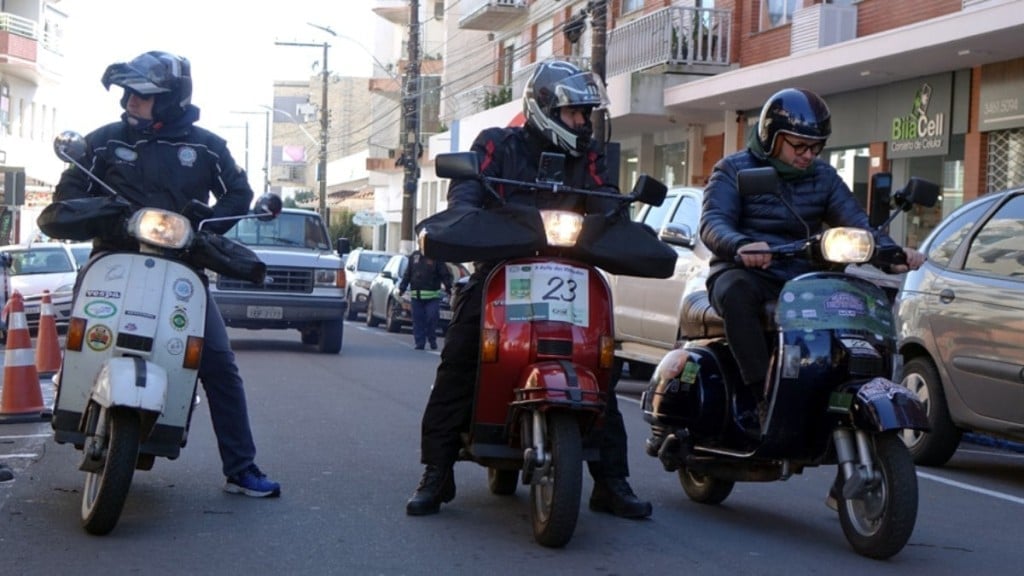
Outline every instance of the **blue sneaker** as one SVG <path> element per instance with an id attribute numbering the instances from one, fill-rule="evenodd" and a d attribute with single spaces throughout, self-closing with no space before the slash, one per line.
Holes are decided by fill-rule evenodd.
<path id="1" fill-rule="evenodd" d="M 266 476 L 255 464 L 251 464 L 249 467 L 234 476 L 227 478 L 224 488 L 225 491 L 232 494 L 241 494 L 255 498 L 274 497 L 280 497 L 280 484 L 269 480 Z"/>

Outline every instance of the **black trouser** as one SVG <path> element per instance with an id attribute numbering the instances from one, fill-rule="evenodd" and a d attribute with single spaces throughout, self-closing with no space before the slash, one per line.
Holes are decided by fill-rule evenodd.
<path id="1" fill-rule="evenodd" d="M 423 464 L 450 467 L 456 461 L 461 444 L 460 433 L 469 428 L 475 391 L 480 333 L 483 284 L 487 272 L 479 269 L 457 295 L 453 316 L 447 332 L 434 384 L 423 415 L 421 427 L 421 460 Z M 628 477 L 627 440 L 622 416 L 619 411 L 614 390 L 619 378 L 620 370 L 616 370 L 611 381 L 604 419 L 604 427 L 599 446 L 601 462 L 587 464 L 594 479 Z"/>
<path id="2" fill-rule="evenodd" d="M 763 324 L 765 303 L 777 301 L 783 282 L 763 276 L 750 270 L 737 268 L 724 271 L 712 277 L 708 282 L 709 300 L 723 320 L 727 340 L 745 384 L 751 386 L 763 383 L 767 375 L 770 358 L 770 351 L 765 335 L 766 328 Z M 758 329 L 752 329 L 751 318 L 756 319 Z"/>

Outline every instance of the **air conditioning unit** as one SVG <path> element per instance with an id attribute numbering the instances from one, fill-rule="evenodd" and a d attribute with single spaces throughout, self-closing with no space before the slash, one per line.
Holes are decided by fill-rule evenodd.
<path id="1" fill-rule="evenodd" d="M 854 39 L 857 33 L 857 5 L 817 4 L 797 11 L 793 15 L 791 30 L 791 53 L 794 54 L 827 46 Z"/>
<path id="2" fill-rule="evenodd" d="M 296 114 L 302 121 L 307 123 L 315 120 L 317 110 L 316 106 L 310 103 L 305 103 L 296 105 Z"/>

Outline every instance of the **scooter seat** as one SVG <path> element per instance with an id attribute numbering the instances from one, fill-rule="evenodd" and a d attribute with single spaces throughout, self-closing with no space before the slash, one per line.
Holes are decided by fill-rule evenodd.
<path id="1" fill-rule="evenodd" d="M 699 290 L 684 296 L 681 326 L 684 338 L 688 340 L 699 339 L 725 337 L 724 322 L 709 300 L 706 290 Z M 776 302 L 771 302 L 766 304 L 762 312 L 762 325 L 767 330 L 775 329 L 774 316 Z"/>

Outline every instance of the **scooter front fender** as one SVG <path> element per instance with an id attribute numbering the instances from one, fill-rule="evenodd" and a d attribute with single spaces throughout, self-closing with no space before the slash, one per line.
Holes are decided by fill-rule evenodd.
<path id="1" fill-rule="evenodd" d="M 116 406 L 128 407 L 160 414 L 164 410 L 168 385 L 167 373 L 161 366 L 138 357 L 115 357 L 106 361 L 99 372 L 90 392 L 90 399 L 105 408 Z"/>
<path id="2" fill-rule="evenodd" d="M 533 364 L 525 370 L 521 387 L 515 390 L 515 400 L 512 405 L 518 408 L 543 409 L 552 405 L 590 411 L 599 413 L 603 411 L 605 401 L 597 376 L 589 369 L 569 361 L 546 361 Z"/>
<path id="3" fill-rule="evenodd" d="M 911 429 L 925 431 L 930 429 L 928 422 L 926 409 L 916 395 L 906 388 L 884 378 L 876 378 L 861 386 L 854 397 L 852 409 L 855 424 L 858 429 L 881 431 L 897 429 Z"/>

